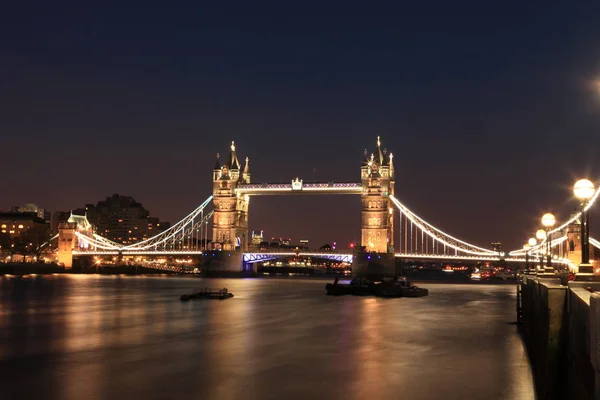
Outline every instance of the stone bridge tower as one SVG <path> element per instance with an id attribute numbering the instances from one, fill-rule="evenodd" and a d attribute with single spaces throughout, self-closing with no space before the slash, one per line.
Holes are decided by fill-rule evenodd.
<path id="1" fill-rule="evenodd" d="M 242 172 L 234 142 L 232 142 L 228 159 L 226 164 L 221 165 L 218 154 L 213 173 L 213 203 L 214 207 L 213 224 L 213 248 L 225 250 L 247 249 L 248 235 L 248 213 L 249 197 L 239 195 L 236 191 L 237 185 L 241 183 L 250 183 L 249 161 L 246 157 L 246 163 Z"/>
<path id="2" fill-rule="evenodd" d="M 393 234 L 394 206 L 388 196 L 394 195 L 394 187 L 395 179 L 394 175 L 393 156 L 390 152 L 389 157 L 386 150 L 382 150 L 380 138 L 378 136 L 376 150 L 369 158 L 367 150 L 365 150 L 365 158 L 361 167 L 362 197 L 362 228 L 361 245 L 365 247 L 367 252 L 388 253 L 393 253 Z"/>
<path id="3" fill-rule="evenodd" d="M 87 216 L 75 215 L 71 213 L 67 221 L 67 222 L 60 223 L 58 227 L 58 246 L 57 253 L 59 265 L 63 265 L 67 269 L 71 269 L 73 265 L 73 250 L 87 249 L 89 246 L 88 242 L 78 240 L 76 233 L 82 234 L 91 238 L 94 232 L 94 228 L 87 219 Z"/>
<path id="4" fill-rule="evenodd" d="M 57 248 L 58 264 L 63 266 L 67 269 L 71 269 L 73 264 L 73 256 L 72 252 L 76 247 L 76 238 L 75 234 L 76 228 L 76 224 L 74 223 L 67 222 L 59 224 L 58 229 L 58 250 Z"/>

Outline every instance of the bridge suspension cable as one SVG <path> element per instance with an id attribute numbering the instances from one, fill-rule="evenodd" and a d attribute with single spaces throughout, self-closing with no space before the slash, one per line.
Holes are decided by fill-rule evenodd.
<path id="1" fill-rule="evenodd" d="M 211 195 L 207 200 L 180 221 L 166 230 L 152 237 L 140 242 L 129 245 L 120 244 L 105 238 L 97 234 L 93 234 L 93 238 L 78 232 L 75 233 L 81 242 L 98 249 L 107 250 L 111 250 L 120 252 L 125 251 L 129 252 L 149 250 L 152 251 L 171 250 L 175 251 L 182 250 L 199 250 L 198 242 L 206 247 L 208 231 L 208 224 L 213 214 L 213 209 L 207 212 L 206 208 L 212 203 L 213 196 Z"/>
<path id="2" fill-rule="evenodd" d="M 166 242 L 174 237 L 181 232 L 184 231 L 188 224 L 193 224 L 195 219 L 199 216 L 203 215 L 204 209 L 212 202 L 213 197 L 212 195 L 198 207 L 180 221 L 168 229 L 148 239 L 134 244 L 122 247 L 125 250 L 145 250 L 159 245 Z"/>
<path id="3" fill-rule="evenodd" d="M 421 252 L 426 254 L 430 252 L 436 254 L 441 250 L 444 254 L 448 254 L 448 248 L 453 249 L 456 255 L 458 252 L 480 256 L 498 256 L 499 252 L 476 246 L 456 238 L 444 232 L 425 221 L 410 210 L 396 198 L 393 196 L 388 196 L 400 212 L 400 226 L 402 223 L 402 216 L 406 217 L 404 233 L 405 245 L 406 252 L 409 238 L 412 245 L 414 237 L 416 244 L 415 248 L 419 248 L 419 233 L 416 228 L 420 229 L 420 236 Z M 433 241 L 430 249 L 424 235 L 429 236 Z M 408 231 L 408 222 L 410 222 L 410 231 Z M 416 226 L 413 233 L 413 225 Z M 441 244 L 443 249 L 439 248 Z"/>
<path id="4" fill-rule="evenodd" d="M 557 232 L 561 232 L 562 233 L 564 229 L 581 218 L 582 212 L 581 210 L 575 214 L 568 220 L 561 225 L 549 231 L 549 234 L 553 234 Z M 584 208 L 584 211 L 588 211 L 594 204 L 600 196 L 600 186 L 598 188 L 592 197 L 589 201 Z M 542 246 L 547 242 L 547 238 L 545 238 L 535 246 L 532 247 L 532 249 L 536 249 Z M 523 251 L 523 249 L 518 249 L 509 252 L 510 255 L 517 254 Z"/>
<path id="5" fill-rule="evenodd" d="M 45 242 L 36 248 L 36 250 L 39 250 L 50 244 L 53 240 L 57 239 L 59 235 L 57 234 L 55 234 L 49 239 Z"/>
<path id="6" fill-rule="evenodd" d="M 546 251 L 546 245 L 544 240 L 538 244 L 528 249 L 521 249 L 509 252 L 509 255 L 514 256 L 521 255 L 525 255 L 526 253 L 535 254 L 542 253 Z M 568 239 L 568 235 L 563 235 L 563 236 L 553 239 L 550 244 L 552 249 L 553 248 L 560 245 Z"/>

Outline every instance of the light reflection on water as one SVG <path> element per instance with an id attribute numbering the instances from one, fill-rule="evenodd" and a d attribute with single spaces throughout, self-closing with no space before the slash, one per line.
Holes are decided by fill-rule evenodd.
<path id="1" fill-rule="evenodd" d="M 0 278 L 0 370 L 4 398 L 85 399 L 158 399 L 181 398 L 206 399 L 331 399 L 400 398 L 413 399 L 532 399 L 533 395 L 530 370 L 514 324 L 514 286 L 428 284 L 430 297 L 417 299 L 383 299 L 367 297 L 332 297 L 324 295 L 324 281 L 275 279 L 217 280 L 142 277 L 38 275 L 24 279 L 16 277 Z M 181 294 L 203 286 L 229 288 L 236 296 L 226 301 L 178 301 Z"/>

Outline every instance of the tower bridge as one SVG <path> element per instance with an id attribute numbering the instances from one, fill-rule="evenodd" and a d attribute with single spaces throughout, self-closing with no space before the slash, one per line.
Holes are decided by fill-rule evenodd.
<path id="1" fill-rule="evenodd" d="M 368 252 L 393 252 L 393 223 L 394 209 L 388 197 L 394 194 L 394 178 L 393 155 L 381 149 L 381 142 L 378 137 L 376 150 L 369 159 L 365 156 L 361 168 L 361 182 L 351 183 L 328 182 L 324 183 L 305 183 L 297 177 L 288 184 L 252 184 L 248 157 L 242 171 L 234 142 L 232 142 L 227 163 L 221 164 L 218 153 L 213 173 L 213 197 L 214 211 L 212 242 L 224 250 L 234 250 L 238 248 L 242 251 L 248 250 L 248 217 L 250 197 L 258 195 L 311 194 L 329 195 L 334 194 L 352 194 L 361 195 L 362 205 L 362 229 L 361 242 Z"/>
<path id="2" fill-rule="evenodd" d="M 353 270 L 365 270 L 376 264 L 387 273 L 393 273 L 397 259 L 432 261 L 450 260 L 455 261 L 490 261 L 525 262 L 528 256 L 537 257 L 545 254 L 546 240 L 527 250 L 521 249 L 503 253 L 468 243 L 442 231 L 413 212 L 395 196 L 395 168 L 393 155 L 384 149 L 378 136 L 374 152 L 369 153 L 365 150 L 360 167 L 360 182 L 304 182 L 299 176 L 286 183 L 253 183 L 248 157 L 242 169 L 235 143 L 231 143 L 227 159 L 222 162 L 218 153 L 212 173 L 212 194 L 186 217 L 163 232 L 141 242 L 125 245 L 113 242 L 99 235 L 84 216 L 71 216 L 68 222 L 59 226 L 58 249 L 59 262 L 71 267 L 73 257 L 94 256 L 190 255 L 223 254 L 208 267 L 216 271 L 241 271 L 259 261 L 292 255 L 317 257 L 353 263 Z M 260 251 L 252 248 L 249 241 L 248 220 L 251 198 L 255 196 L 290 195 L 343 195 L 361 196 L 361 245 L 351 252 L 320 252 L 279 250 L 273 251 Z M 579 214 L 574 214 L 567 222 L 552 231 L 551 248 L 555 263 L 565 265 L 574 264 L 581 247 L 577 244 Z M 599 189 L 590 203 L 594 202 L 600 194 Z M 600 243 L 591 238 L 591 244 L 600 246 Z"/>

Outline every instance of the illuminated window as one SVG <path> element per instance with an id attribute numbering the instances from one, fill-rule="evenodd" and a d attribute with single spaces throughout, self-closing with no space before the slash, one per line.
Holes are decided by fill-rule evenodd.
<path id="1" fill-rule="evenodd" d="M 0 232 L 5 233 L 6 233 L 6 230 L 4 229 Z"/>
<path id="2" fill-rule="evenodd" d="M 21 224 L 19 225 L 18 226 L 19 229 L 23 229 L 23 225 Z"/>
<path id="3" fill-rule="evenodd" d="M 12 234 L 15 232 L 12 230 L 10 230 L 9 233 Z"/>
<path id="4" fill-rule="evenodd" d="M 5 228 L 7 227 L 6 224 L 1 224 L 3 225 L 0 227 Z"/>

